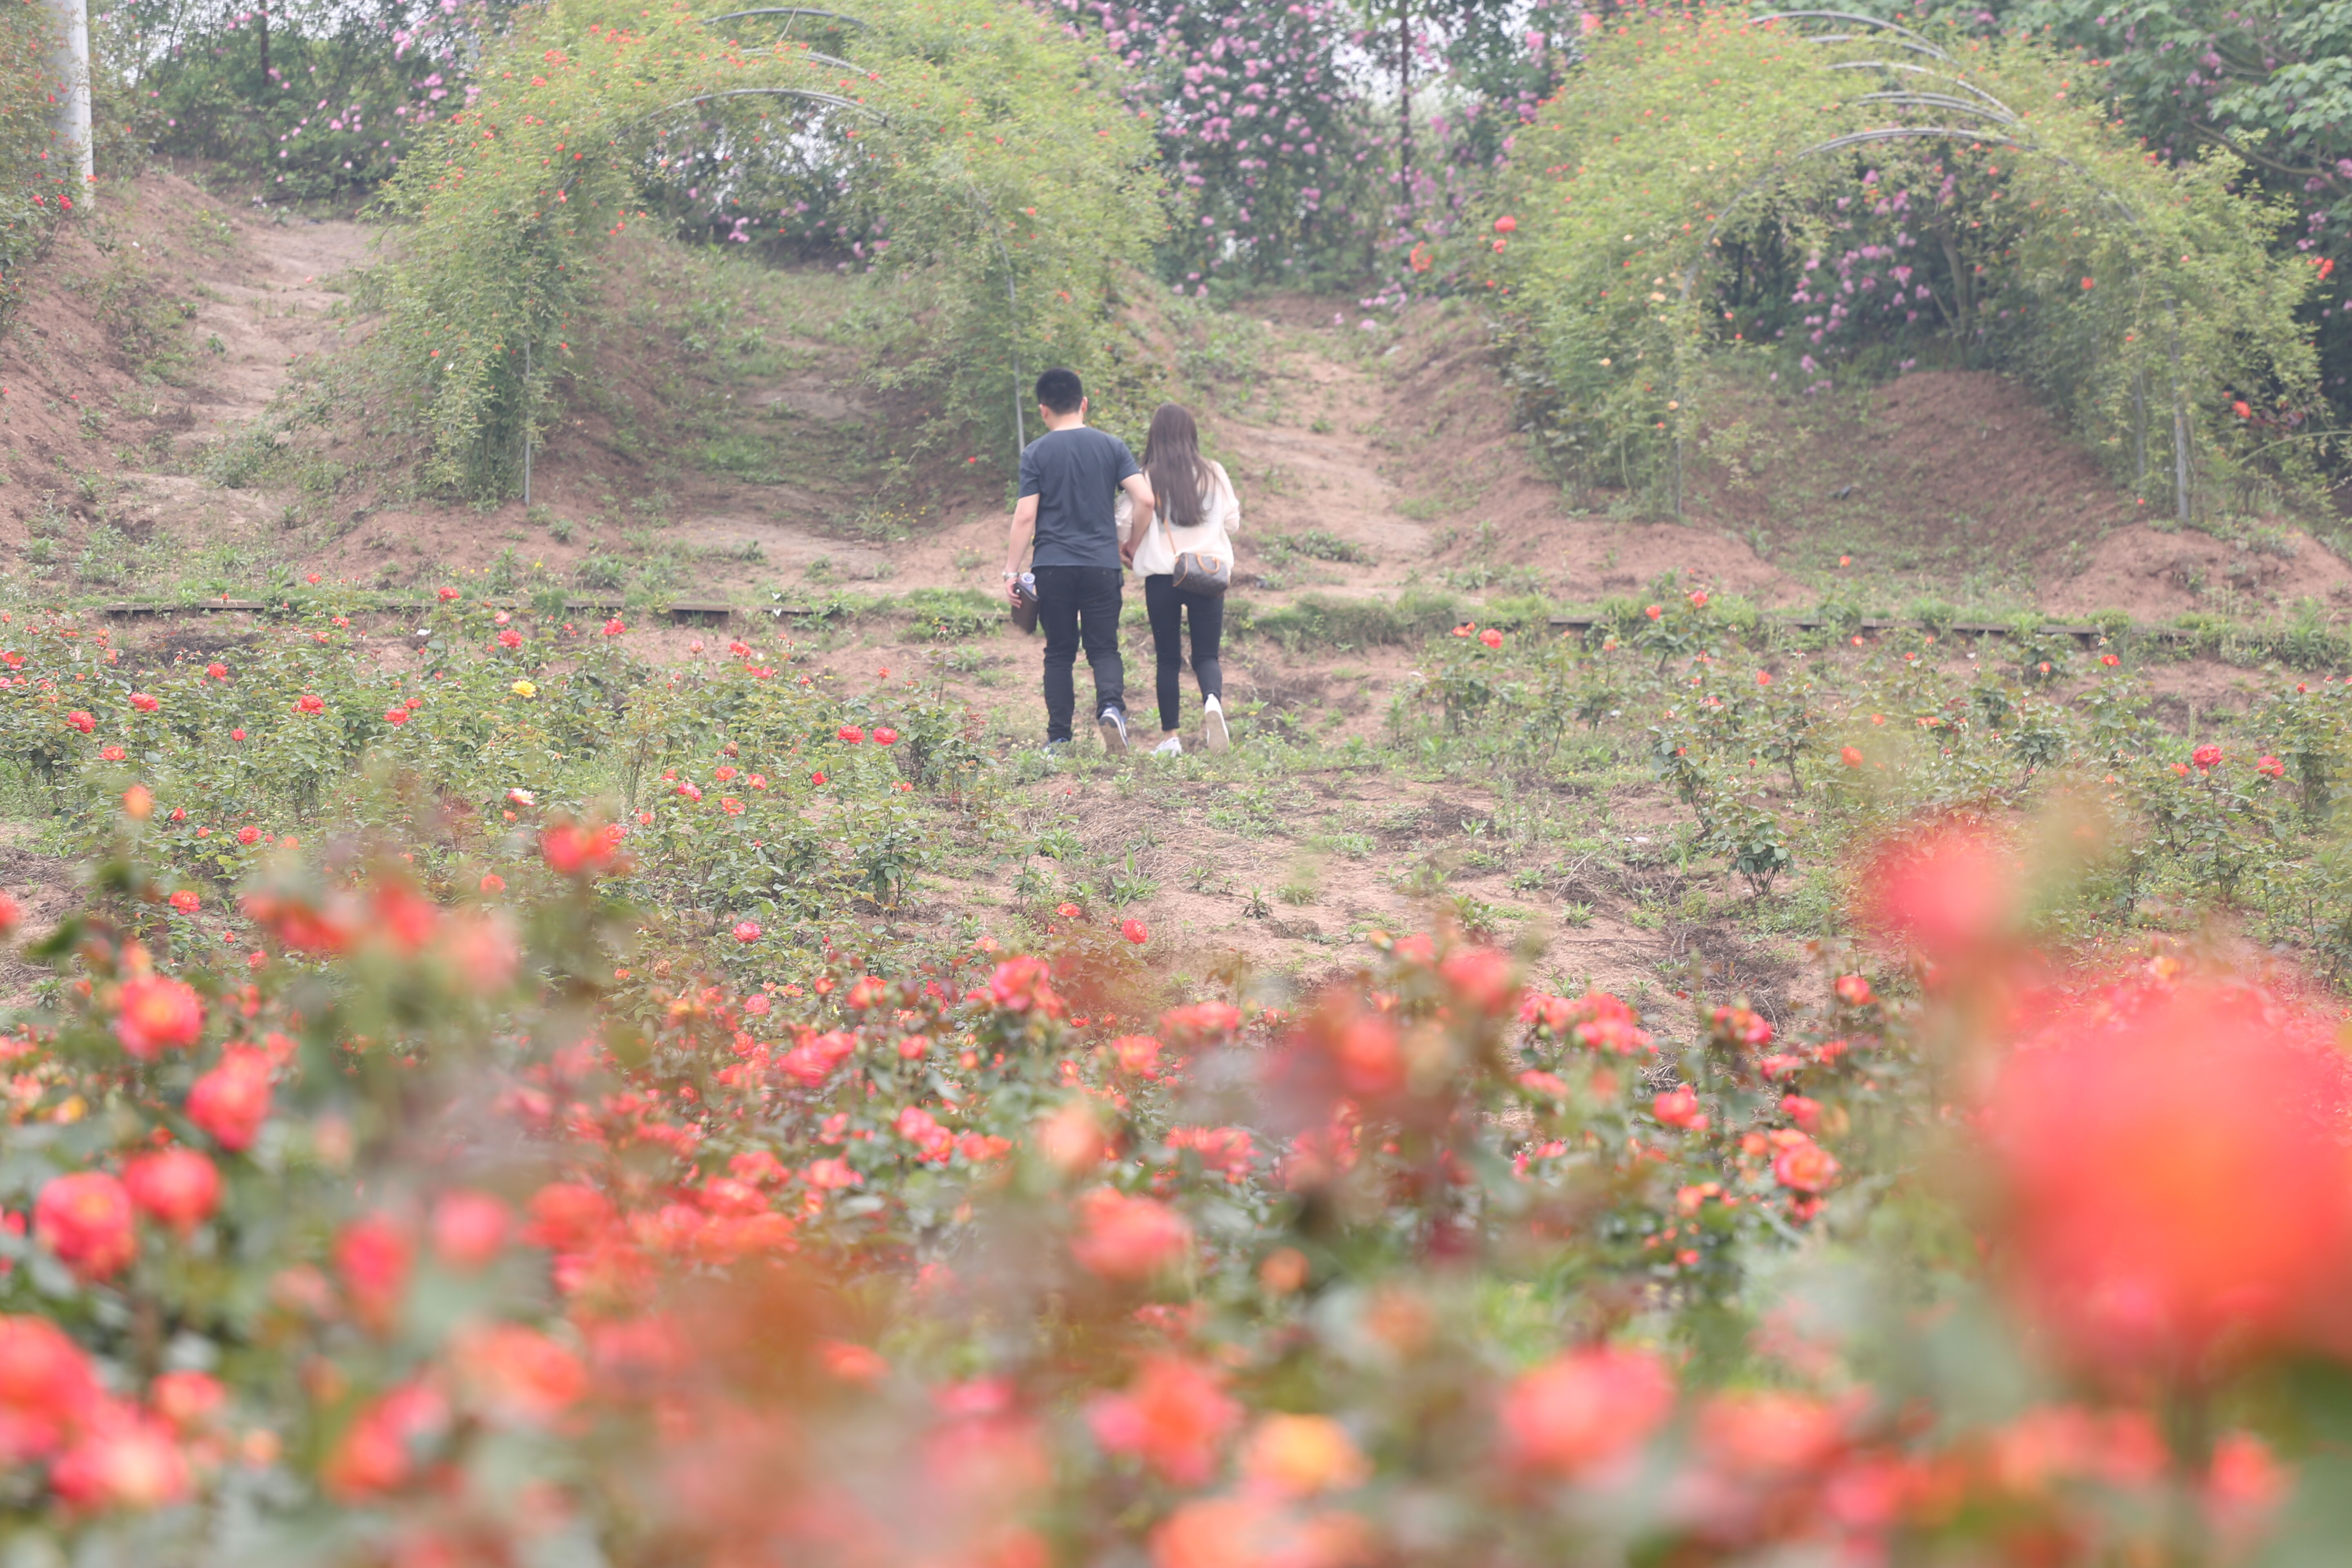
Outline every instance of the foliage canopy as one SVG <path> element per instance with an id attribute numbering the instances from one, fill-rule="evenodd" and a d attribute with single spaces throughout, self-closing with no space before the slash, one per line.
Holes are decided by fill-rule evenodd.
<path id="1" fill-rule="evenodd" d="M 2176 414 L 2204 482 L 2240 477 L 2232 456 L 2251 449 L 2250 415 L 2307 406 L 2316 392 L 2316 360 L 2297 315 L 2312 269 L 2266 248 L 2286 213 L 2237 190 L 2241 165 L 2219 150 L 2174 167 L 2137 145 L 2071 86 L 2069 60 L 2027 40 L 1955 39 L 1945 58 L 1924 65 L 1906 39 L 1809 40 L 1785 25 L 1730 14 L 1630 21 L 1596 40 L 1588 72 L 1521 139 L 1507 205 L 1517 233 L 1494 248 L 1556 394 L 1564 454 L 1591 471 L 1633 482 L 1664 478 L 1676 444 L 1696 429 L 1696 362 L 1723 349 L 1769 350 L 1806 374 L 1828 374 L 1802 343 L 1850 359 L 1840 342 L 1900 340 L 1923 312 L 1875 305 L 1851 268 L 1874 263 L 1937 308 L 1929 328 L 1963 363 L 1990 363 L 2032 379 L 2123 477 L 2160 490 Z M 1835 333 L 1856 311 L 1869 316 L 1873 331 Z M 1791 302 L 1826 311 L 1789 321 Z"/>
<path id="2" fill-rule="evenodd" d="M 383 269 L 388 318 L 372 342 L 379 371 L 418 413 L 425 438 L 425 483 L 480 496 L 502 493 L 519 480 L 521 441 L 542 423 L 554 380 L 572 364 L 598 303 L 597 255 L 607 239 L 647 217 L 643 192 L 665 172 L 663 132 L 688 112 L 726 115 L 723 137 L 749 157 L 772 138 L 814 141 L 830 160 L 850 202 L 883 230 L 869 262 L 896 289 L 892 380 L 938 387 L 950 424 L 1010 428 L 1018 377 L 1051 360 L 1089 369 L 1125 253 L 1157 237 L 1160 222 L 1147 127 L 1098 88 L 1088 57 L 1034 14 L 990 0 L 888 0 L 861 8 L 861 26 L 841 40 L 755 43 L 723 35 L 679 5 L 652 13 L 589 0 L 562 0 L 531 16 L 481 68 L 482 91 L 390 184 L 385 205 L 411 222 L 399 258 Z"/>

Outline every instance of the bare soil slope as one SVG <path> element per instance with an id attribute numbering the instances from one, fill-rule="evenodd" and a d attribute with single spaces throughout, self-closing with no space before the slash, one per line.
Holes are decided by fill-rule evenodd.
<path id="1" fill-rule="evenodd" d="M 0 342 L 0 543 L 23 548 L 37 521 L 54 532 L 105 521 L 138 539 L 176 521 L 196 482 L 142 484 L 132 496 L 118 496 L 112 476 L 177 468 L 202 458 L 200 447 L 255 420 L 287 384 L 290 366 L 335 344 L 348 323 L 334 280 L 366 256 L 366 237 L 358 226 L 235 210 L 175 176 L 156 174 L 103 190 L 61 228 Z M 259 516 L 258 500 L 215 492 L 194 502 L 215 529 Z"/>
<path id="2" fill-rule="evenodd" d="M 580 344 L 565 418 L 537 456 L 534 500 L 487 510 L 404 498 L 383 421 L 302 432 L 286 461 L 260 462 L 288 393 L 342 369 L 327 353 L 364 330 L 347 292 L 379 240 L 366 226 L 230 206 L 167 174 L 109 190 L 63 230 L 0 347 L 0 547 L 28 556 L 37 582 L 70 591 L 139 586 L 206 561 L 222 583 L 303 571 L 389 587 L 498 571 L 576 586 L 634 584 L 756 604 L 774 586 L 996 587 L 1005 516 L 1001 480 L 945 453 L 911 451 L 911 407 L 872 394 L 838 325 L 850 296 L 828 273 L 757 286 L 755 276 L 647 241 L 623 245 L 611 258 L 609 323 Z M 1430 301 L 1370 331 L 1344 300 L 1291 294 L 1252 302 L 1257 347 L 1241 376 L 1195 387 L 1213 448 L 1226 459 L 1244 495 L 1244 591 L 1263 609 L 1308 593 L 1350 596 L 1433 587 L 1591 600 L 1673 575 L 1779 605 L 1809 604 L 1849 572 L 1893 608 L 1908 594 L 2161 619 L 2195 607 L 2260 617 L 2310 597 L 2333 616 L 2352 608 L 2352 569 L 2281 520 L 2259 520 L 2237 540 L 2159 529 L 2018 384 L 1988 373 L 1931 372 L 1811 400 L 1726 373 L 1692 466 L 1686 518 L 1661 519 L 1620 490 L 1565 489 L 1533 458 L 1483 320 L 1469 301 Z"/>
<path id="3" fill-rule="evenodd" d="M 1747 540 L 1788 571 L 1823 584 L 1848 556 L 1853 572 L 1920 593 L 2036 605 L 2061 616 L 2115 608 L 2148 622 L 2206 607 L 2261 617 L 2308 595 L 2338 613 L 2352 608 L 2352 568 L 2284 518 L 2252 520 L 2243 542 L 2172 528 L 2168 473 L 2158 450 L 2145 495 L 2120 489 L 2090 452 L 2020 383 L 1988 371 L 1944 371 L 1910 374 L 1885 384 L 1817 398 L 1786 395 L 1753 380 L 1724 376 L 1711 391 L 1707 421 L 1689 471 L 1690 519 Z"/>

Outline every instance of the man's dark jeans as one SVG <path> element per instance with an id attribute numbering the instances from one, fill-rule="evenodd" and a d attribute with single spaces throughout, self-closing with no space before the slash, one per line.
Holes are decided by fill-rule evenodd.
<path id="1" fill-rule="evenodd" d="M 1045 566 L 1035 568 L 1039 623 L 1045 631 L 1044 681 L 1049 742 L 1071 740 L 1075 697 L 1073 672 L 1076 657 L 1082 644 L 1093 674 L 1097 712 L 1107 707 L 1124 710 L 1124 669 L 1117 638 L 1122 605 L 1123 573 L 1118 568 Z"/>

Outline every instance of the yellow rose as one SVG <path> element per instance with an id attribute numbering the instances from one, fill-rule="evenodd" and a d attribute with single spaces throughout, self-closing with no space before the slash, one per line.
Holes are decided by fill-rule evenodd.
<path id="1" fill-rule="evenodd" d="M 536 686 L 529 679 L 519 679 L 511 684 L 510 690 L 517 695 L 527 699 L 536 696 Z"/>

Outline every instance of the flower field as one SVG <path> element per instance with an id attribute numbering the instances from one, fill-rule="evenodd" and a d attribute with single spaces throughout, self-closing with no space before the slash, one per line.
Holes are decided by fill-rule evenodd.
<path id="1" fill-rule="evenodd" d="M 1443 899 L 1423 930 L 1368 931 L 1322 984 L 1283 991 L 1171 969 L 1165 931 L 1102 900 L 1044 902 L 996 922 L 925 916 L 930 875 L 1003 827 L 1025 763 L 934 682 L 841 678 L 807 637 L 713 632 L 681 662 L 649 661 L 626 618 L 557 624 L 451 594 L 394 650 L 364 605 L 319 598 L 214 655 L 173 658 L 67 616 L 11 617 L 0 743 L 50 835 L 92 868 L 68 919 L 12 939 L 53 971 L 9 1033 L 0 1364 L 11 1549 L 31 1560 L 394 1563 L 1080 1563 L 1333 1568 L 1394 1562 L 2184 1563 L 2323 1561 L 2331 1534 L 2352 1252 L 2336 1005 L 2287 971 L 2257 975 L 2228 943 L 2151 939 L 2132 908 L 2194 897 L 2326 963 L 2291 896 L 2329 875 L 2316 816 L 2341 760 L 2340 684 L 2290 681 L 2221 739 L 2182 743 L 2150 717 L 2139 648 L 1982 644 L 1973 660 L 1920 634 L 1785 636 L 1704 588 L 1622 605 L 1588 635 L 1469 622 L 1433 640 L 1375 748 L 1357 738 L 1321 754 L 1559 773 L 1580 746 L 1648 757 L 1689 858 L 1716 865 L 1760 921 L 1816 921 L 1801 1004 L 1773 1021 L 1734 996 L 1690 996 L 1679 1019 L 1538 979 L 1539 942 L 1501 946 Z M 1183 767 L 1303 768 L 1318 754 L 1265 727 L 1244 752 Z"/>
<path id="2" fill-rule="evenodd" d="M 97 175 L 65 206 L 21 26 L 5 144 L 26 192 L 1 313 L 0 823 L 0 1568 L 2334 1568 L 2352 1524 L 2352 555 L 2336 520 L 2340 163 L 2313 118 L 2344 0 L 2173 26 L 2044 0 L 1873 16 L 1578 5 L 1432 8 L 890 0 L 834 10 L 457 5 L 398 18 L 148 0 L 99 20 Z M 1035 647 L 1005 626 L 994 570 L 1034 382 L 1073 366 L 1113 435 L 1180 398 L 1248 508 L 1222 619 L 1229 748 L 1208 751 L 1189 676 L 1167 713 L 1183 752 L 1038 751 Z M 1155 649 L 1134 590 L 1117 631 L 1141 751 Z"/>

